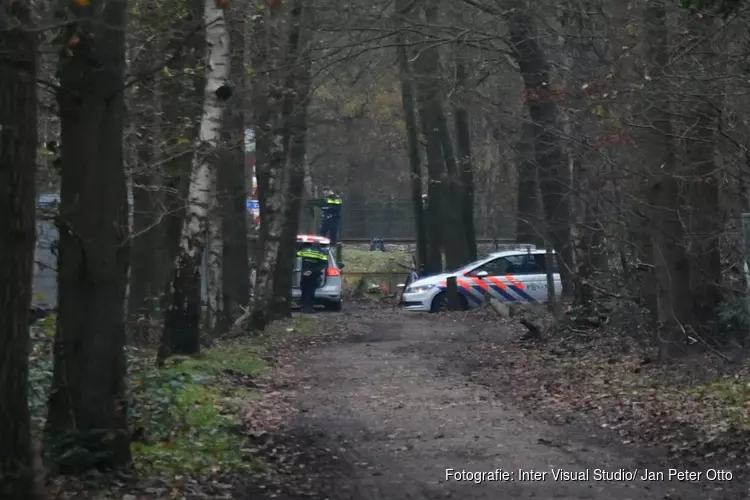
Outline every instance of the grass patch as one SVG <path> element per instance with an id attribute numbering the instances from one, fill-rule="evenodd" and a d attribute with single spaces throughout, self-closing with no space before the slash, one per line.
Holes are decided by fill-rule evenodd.
<path id="1" fill-rule="evenodd" d="M 693 409 L 698 415 L 698 420 L 706 423 L 723 422 L 728 425 L 747 430 L 750 429 L 750 417 L 748 413 L 748 404 L 750 400 L 750 378 L 745 375 L 736 375 L 724 376 L 710 382 L 681 390 L 684 399 L 692 403 Z"/>
<path id="2" fill-rule="evenodd" d="M 215 388 L 186 373 L 172 374 L 167 372 L 154 374 L 145 379 L 139 390 L 133 389 L 134 408 L 130 417 L 137 431 L 149 426 L 137 443 L 133 442 L 131 446 L 136 470 L 146 475 L 170 476 L 185 474 L 225 473 L 257 470 L 263 467 L 244 450 L 244 441 L 238 429 L 238 423 L 225 411 L 227 403 Z"/>
<path id="3" fill-rule="evenodd" d="M 165 476 L 205 473 L 224 473 L 263 470 L 263 465 L 252 457 L 244 448 L 244 439 L 232 407 L 253 392 L 243 387 L 230 387 L 233 382 L 223 375 L 227 372 L 249 376 L 255 376 L 263 372 L 267 365 L 258 357 L 257 347 L 241 342 L 232 342 L 207 349 L 197 358 L 177 357 L 170 359 L 167 368 L 160 370 L 145 367 L 133 371 L 131 397 L 131 424 L 140 438 L 131 445 L 135 466 L 142 474 Z"/>
<path id="4" fill-rule="evenodd" d="M 404 268 L 398 265 L 399 263 L 408 266 L 412 265 L 411 253 L 397 251 L 391 252 L 370 251 L 357 249 L 351 249 L 344 247 L 342 251 L 342 259 L 345 266 L 345 272 L 405 272 Z"/>
<path id="5" fill-rule="evenodd" d="M 283 326 L 287 332 L 291 328 L 294 333 L 306 334 L 313 333 L 314 331 L 315 320 L 309 316 L 298 314 L 300 315 L 294 314 L 291 319 L 287 320 Z"/>
<path id="6" fill-rule="evenodd" d="M 265 371 L 266 365 L 258 356 L 258 347 L 247 343 L 248 342 L 235 342 L 220 344 L 210 349 L 203 350 L 200 356 L 194 358 L 178 356 L 169 360 L 167 370 L 190 373 L 201 376 L 214 376 L 228 371 L 250 376 L 255 376 Z"/>

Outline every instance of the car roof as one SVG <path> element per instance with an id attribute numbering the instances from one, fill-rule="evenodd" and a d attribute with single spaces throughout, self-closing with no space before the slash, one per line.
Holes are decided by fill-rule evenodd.
<path id="1" fill-rule="evenodd" d="M 306 234 L 308 235 L 297 235 L 297 243 L 314 243 L 316 242 L 322 245 L 330 245 L 330 239 L 320 236 L 316 235 L 312 235 Z"/>
<path id="2" fill-rule="evenodd" d="M 492 253 L 488 256 L 494 258 L 514 255 L 525 254 L 538 255 L 547 253 L 545 249 L 528 249 L 520 248 L 515 250 L 506 250 Z M 550 253 L 555 254 L 554 250 Z"/>

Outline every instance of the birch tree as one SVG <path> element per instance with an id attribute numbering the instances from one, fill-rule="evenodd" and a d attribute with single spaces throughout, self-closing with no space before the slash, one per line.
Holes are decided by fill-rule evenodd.
<path id="1" fill-rule="evenodd" d="M 198 137 L 206 75 L 201 71 L 205 50 L 205 39 L 203 31 L 203 0 L 189 0 L 185 3 L 157 5 L 147 0 L 135 0 L 129 21 L 139 28 L 129 34 L 131 80 L 134 84 L 129 93 L 129 123 L 139 140 L 125 142 L 133 149 L 133 210 L 132 261 L 128 302 L 130 318 L 162 316 L 162 312 L 169 307 L 169 299 L 165 293 L 171 281 L 172 269 L 178 250 L 185 209 L 194 145 Z"/>
<path id="2" fill-rule="evenodd" d="M 215 205 L 217 182 L 215 151 L 218 146 L 226 101 L 231 97 L 232 91 L 228 83 L 230 60 L 229 35 L 223 8 L 214 0 L 206 0 L 204 7 L 206 46 L 206 78 L 204 94 L 204 106 L 200 127 L 198 143 L 194 156 L 187 201 L 187 212 L 183 225 L 180 244 L 170 288 L 172 302 L 166 313 L 163 335 L 159 353 L 160 361 L 173 354 L 197 354 L 200 350 L 200 303 L 195 302 L 195 289 L 201 286 L 201 265 L 204 252 L 208 246 L 208 295 L 210 328 L 215 327 L 223 311 L 223 301 L 220 296 L 221 290 L 221 221 L 216 218 L 219 211 Z"/>

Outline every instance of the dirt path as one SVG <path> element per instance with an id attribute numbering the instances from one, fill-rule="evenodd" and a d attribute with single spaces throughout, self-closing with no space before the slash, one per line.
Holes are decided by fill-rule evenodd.
<path id="1" fill-rule="evenodd" d="M 477 335 L 469 326 L 396 311 L 356 311 L 316 318 L 323 326 L 328 322 L 348 323 L 352 333 L 342 340 L 313 347 L 306 354 L 306 364 L 298 368 L 292 402 L 301 410 L 293 424 L 295 439 L 306 439 L 306 446 L 318 448 L 322 463 L 309 466 L 328 472 L 320 498 L 343 499 L 529 499 L 660 499 L 723 498 L 714 494 L 708 496 L 696 486 L 682 481 L 643 481 L 644 465 L 586 441 L 585 436 L 538 421 L 504 400 L 502 387 L 491 389 L 473 384 L 460 368 L 444 361 L 444 355 L 457 349 L 470 349 Z M 501 470 L 504 478 L 488 476 L 482 483 L 455 480 L 463 471 L 487 473 Z M 589 480 L 570 481 L 556 480 L 552 471 L 589 473 Z M 613 475 L 609 480 L 594 480 L 598 470 Z M 636 474 L 636 480 L 619 479 L 614 474 Z M 651 465 L 648 469 L 668 475 L 664 466 Z M 446 478 L 446 470 L 452 469 L 456 475 Z"/>

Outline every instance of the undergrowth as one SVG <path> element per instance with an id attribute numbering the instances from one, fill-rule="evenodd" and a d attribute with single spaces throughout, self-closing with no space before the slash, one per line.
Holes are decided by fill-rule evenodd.
<path id="1" fill-rule="evenodd" d="M 247 382 L 267 369 L 259 354 L 258 347 L 243 339 L 219 343 L 213 348 L 204 350 L 198 358 L 180 357 L 171 358 L 164 369 L 156 369 L 153 350 L 127 347 L 129 399 L 129 421 L 132 438 L 133 467 L 139 475 L 171 477 L 188 474 L 221 474 L 264 470 L 264 466 L 245 449 L 245 438 L 236 415 L 240 413 L 238 405 L 252 401 L 254 395 Z M 34 433 L 41 436 L 46 418 L 46 410 L 52 378 L 52 350 L 56 318 L 51 314 L 31 329 L 32 345 L 30 356 L 30 384 L 29 401 Z"/>

